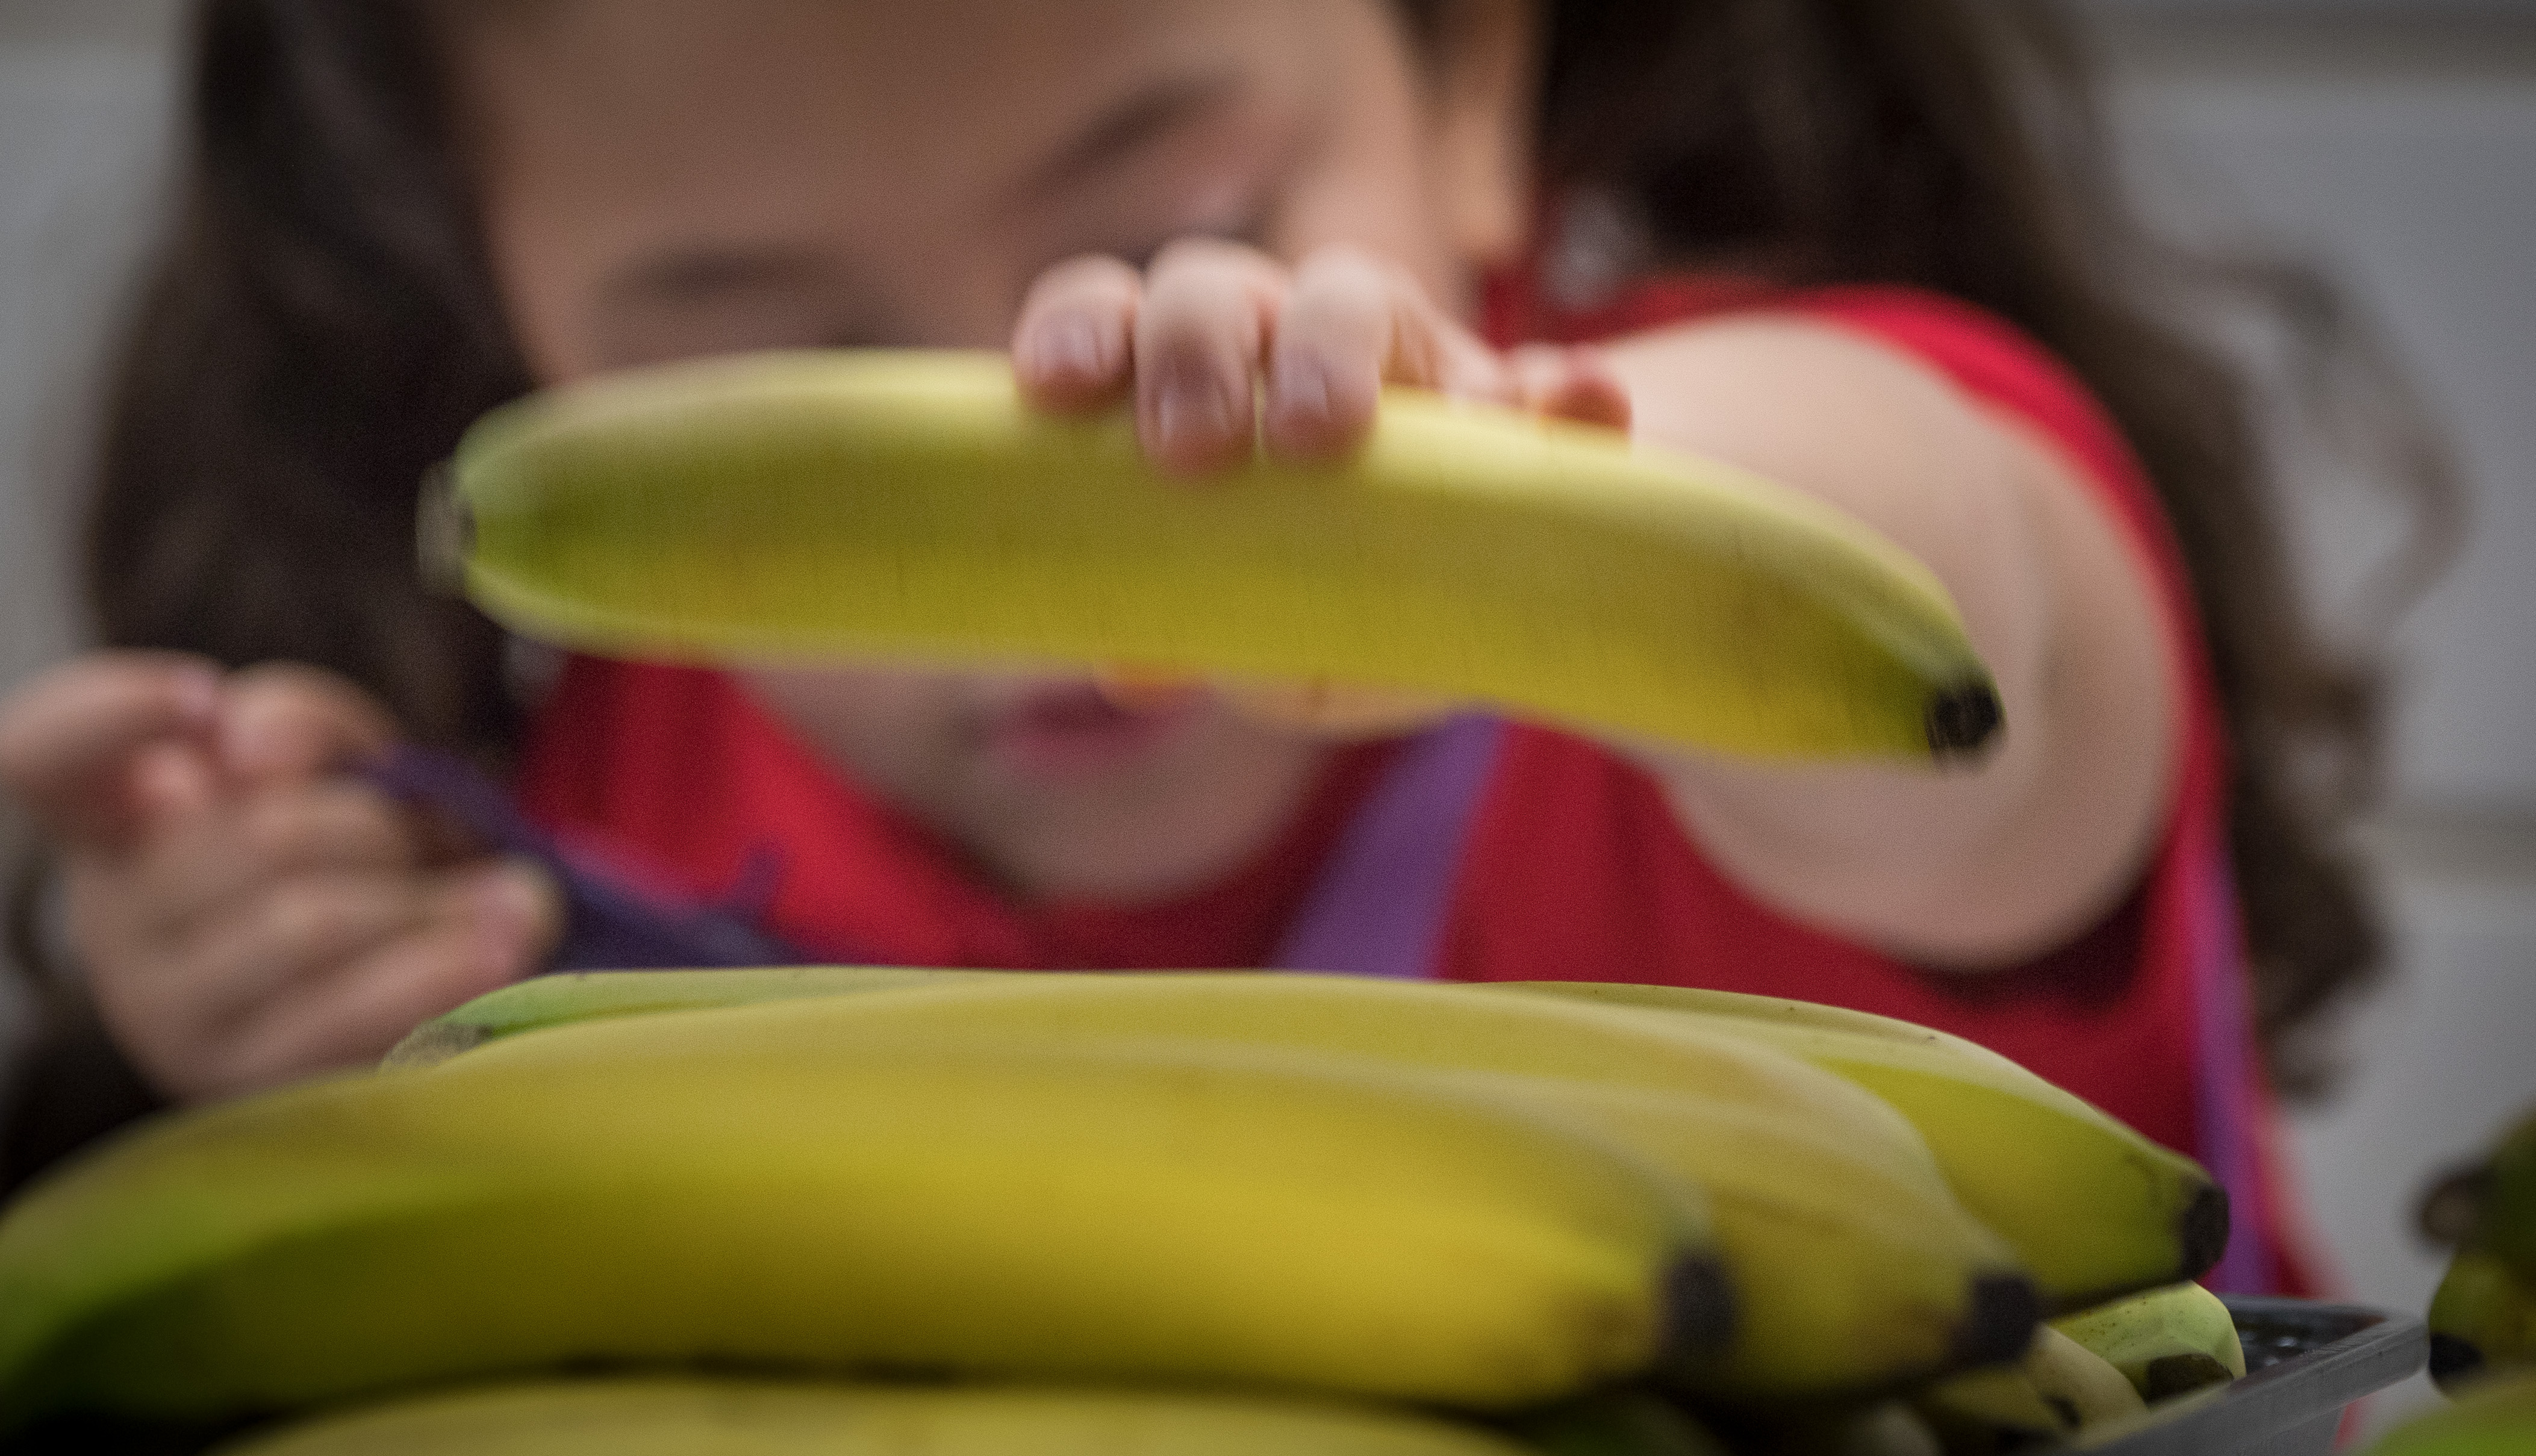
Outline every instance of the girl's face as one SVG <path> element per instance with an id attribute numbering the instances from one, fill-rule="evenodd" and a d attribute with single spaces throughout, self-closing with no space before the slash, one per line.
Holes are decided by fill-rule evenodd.
<path id="1" fill-rule="evenodd" d="M 1089 252 L 1140 260 L 1175 236 L 1222 234 L 1290 260 L 1330 242 L 1362 245 L 1413 271 L 1447 306 L 1466 306 L 1474 274 L 1519 245 L 1530 84 L 1528 15 L 1520 0 L 1464 0 L 1432 51 L 1416 50 L 1386 0 L 926 0 L 922 5 L 787 0 L 517 0 L 467 5 L 452 43 L 492 261 L 516 336 L 538 377 L 549 383 L 618 366 L 736 349 L 811 346 L 1002 347 L 1026 288 L 1051 264 Z M 750 676 L 762 699 L 862 780 L 928 820 L 1025 892 L 1164 895 L 1229 867 L 1281 823 L 1316 758 L 1310 743 L 1249 726 L 1204 696 L 1136 711 L 1111 708 L 1080 682 L 878 671 Z"/>

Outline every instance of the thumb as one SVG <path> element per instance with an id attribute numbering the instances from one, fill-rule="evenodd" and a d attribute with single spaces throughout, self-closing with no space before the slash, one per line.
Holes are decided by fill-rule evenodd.
<path id="1" fill-rule="evenodd" d="M 1515 349 L 1506 360 L 1514 403 L 1530 412 L 1548 417 L 1625 430 L 1631 424 L 1631 404 L 1625 388 L 1598 350 L 1591 348 L 1531 345 Z"/>

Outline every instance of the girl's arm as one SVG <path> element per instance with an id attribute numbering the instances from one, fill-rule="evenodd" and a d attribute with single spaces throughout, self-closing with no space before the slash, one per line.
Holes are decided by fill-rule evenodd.
<path id="1" fill-rule="evenodd" d="M 2176 748 L 2180 696 L 2148 572 L 2070 464 L 2020 422 L 1982 408 L 1915 357 L 1830 326 L 1755 315 L 1651 333 L 1611 347 L 1596 360 L 1556 350 L 1490 351 L 1403 272 L 1353 249 L 1326 249 L 1290 268 L 1240 245 L 1199 240 L 1169 247 L 1146 273 L 1098 257 L 1053 268 L 1033 290 L 1014 332 L 1013 360 L 1026 392 L 1059 411 L 1132 400 L 1146 451 L 1169 470 L 1199 476 L 1265 448 L 1293 459 L 1341 455 L 1369 429 L 1380 382 L 1416 384 L 1635 428 L 1641 438 L 1742 464 L 1851 510 L 1930 564 L 1953 595 L 1997 681 L 2007 716 L 2002 744 L 1972 768 L 1783 767 L 1633 749 L 1666 783 L 1686 830 L 1744 887 L 1798 917 L 1922 963 L 1969 968 L 2014 963 L 2081 932 L 2126 892 L 2157 832 Z"/>
<path id="2" fill-rule="evenodd" d="M 1741 885 L 1790 914 L 1918 961 L 1967 968 L 2015 963 L 2081 932 L 2125 894 L 2153 844 L 2179 752 L 2181 687 L 2147 568 L 2074 465 L 2022 421 L 1982 406 L 1912 355 L 1829 324 L 1754 315 L 1642 335 L 1610 348 L 1605 358 L 1628 391 L 1639 438 L 1732 461 L 1826 499 L 1864 519 L 1931 566 L 1951 593 L 2000 690 L 2007 726 L 1998 745 L 1977 765 L 1937 770 L 1768 765 L 1677 753 L 1638 754 L 1664 781 L 1686 829 Z"/>

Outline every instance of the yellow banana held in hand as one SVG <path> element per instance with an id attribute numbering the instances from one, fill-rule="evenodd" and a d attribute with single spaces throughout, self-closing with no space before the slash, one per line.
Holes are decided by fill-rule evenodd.
<path id="1" fill-rule="evenodd" d="M 865 655 L 953 664 L 1113 664 L 1258 680 L 1357 683 L 1483 703 L 1601 730 L 1752 755 L 1924 759 L 1980 748 L 1999 723 L 1997 695 L 1940 585 L 1910 556 L 1831 507 L 1728 466 L 1632 447 L 1618 434 L 1401 390 L 1386 395 L 1369 440 L 1346 466 L 1294 469 L 1261 459 L 1219 481 L 1168 482 L 1149 468 L 1124 414 L 1067 419 L 1025 409 L 1000 355 L 888 350 L 770 353 L 662 366 L 580 383 L 497 410 L 471 430 L 423 510 L 424 552 L 489 612 L 517 630 L 581 648 L 678 659 L 817 660 Z"/>

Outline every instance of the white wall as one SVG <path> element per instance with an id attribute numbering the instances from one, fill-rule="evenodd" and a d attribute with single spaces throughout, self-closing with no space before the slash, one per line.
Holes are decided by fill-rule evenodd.
<path id="1" fill-rule="evenodd" d="M 115 0 L 103 5 L 65 0 L 0 0 L 0 692 L 66 651 L 74 638 L 68 545 L 74 515 L 67 495 L 79 470 L 103 339 L 154 217 L 167 130 L 175 9 L 164 0 Z M 0 975 L 0 1058 L 13 1043 L 23 1000 L 15 976 Z M 18 828 L 0 804 L 0 831 Z"/>
<path id="2" fill-rule="evenodd" d="M 2461 556 L 2398 633 L 2395 801 L 2372 836 L 2399 950 L 2394 977 L 2345 1028 L 2353 1073 L 2334 1104 L 2301 1114 L 2293 1130 L 2316 1223 L 2355 1299 L 2394 1308 L 2423 1309 L 2443 1261 L 2410 1233 L 2411 1199 L 2428 1175 L 2481 1147 L 2509 1112 L 2536 1104 L 2536 8 L 2520 0 L 2448 6 L 2342 4 L 2378 17 L 2282 27 L 2185 0 L 2107 4 L 2132 14 L 2115 32 L 2119 117 L 2157 211 L 2194 233 L 2282 241 L 2329 263 L 2357 289 L 2454 434 L 2472 492 L 2472 521 Z M 2327 602 L 2348 601 L 2354 584 L 2396 538 L 2383 502 L 2325 472 L 2299 476 L 2296 515 L 2311 580 Z M 2372 1408 L 2374 1426 L 2432 1397 L 2418 1378 Z"/>
<path id="3" fill-rule="evenodd" d="M 2355 284 L 2455 430 L 2471 474 L 2477 520 L 2464 557 L 2402 631 L 2396 801 L 2372 843 L 2386 875 L 2400 957 L 2393 983 L 2349 1028 L 2355 1074 L 2338 1105 L 2300 1119 L 2297 1139 L 2318 1222 L 2361 1300 L 2420 1309 L 2438 1266 L 2405 1233 L 2405 1210 L 2425 1172 L 2480 1143 L 2505 1110 L 2536 1097 L 2536 5 L 2519 0 L 2096 0 L 2116 20 L 2112 99 L 2160 215 L 2204 235 L 2259 235 L 2325 258 Z M 0 0 L 0 690 L 66 649 L 59 499 L 73 473 L 97 336 L 148 217 L 165 122 L 170 6 L 163 1 Z M 2385 512 L 2347 484 L 2322 475 L 2304 480 L 2296 509 L 2311 573 L 2327 601 L 2345 601 L 2358 575 L 2390 539 Z"/>

